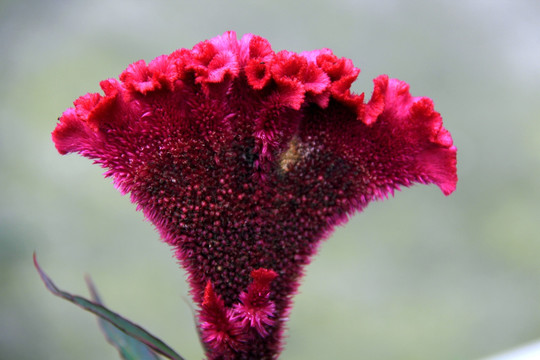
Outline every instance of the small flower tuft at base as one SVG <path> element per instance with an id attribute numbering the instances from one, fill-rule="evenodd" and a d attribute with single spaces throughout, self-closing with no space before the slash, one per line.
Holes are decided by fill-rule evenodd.
<path id="1" fill-rule="evenodd" d="M 237 354 L 241 352 L 246 348 L 247 334 L 236 322 L 233 318 L 232 310 L 225 307 L 224 302 L 219 295 L 217 295 L 213 289 L 212 285 L 209 280 L 205 289 L 204 295 L 204 299 L 201 305 L 199 316 L 201 336 L 211 359 L 236 359 Z"/>
<path id="2" fill-rule="evenodd" d="M 248 287 L 246 292 L 241 293 L 239 297 L 240 302 L 234 305 L 233 318 L 241 324 L 244 329 L 250 327 L 256 330 L 260 337 L 265 337 L 269 334 L 267 327 L 271 327 L 274 323 L 275 304 L 270 299 L 270 283 L 278 276 L 274 271 L 265 269 L 252 270 L 251 275 L 253 281 Z"/>

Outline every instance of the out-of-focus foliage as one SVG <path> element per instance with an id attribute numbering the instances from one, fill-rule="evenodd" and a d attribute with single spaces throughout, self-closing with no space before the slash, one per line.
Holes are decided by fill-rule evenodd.
<path id="1" fill-rule="evenodd" d="M 70 302 L 92 313 L 98 317 L 98 322 L 108 342 L 118 350 L 123 360 L 158 360 L 156 352 L 172 360 L 184 360 L 181 356 L 176 353 L 160 340 L 149 333 L 137 324 L 135 324 L 103 306 L 96 289 L 89 276 L 85 278 L 88 287 L 91 294 L 91 301 L 85 298 L 59 289 L 46 274 L 38 264 L 36 255 L 34 252 L 34 264 L 45 286 L 52 294 Z"/>
<path id="2" fill-rule="evenodd" d="M 354 88 L 371 94 L 371 79 L 383 72 L 408 82 L 414 95 L 431 96 L 458 148 L 458 190 L 446 199 L 436 188 L 418 187 L 399 193 L 392 200 L 371 205 L 325 242 L 308 270 L 292 313 L 284 359 L 364 358 L 369 359 L 476 359 L 540 338 L 540 114 L 540 23 L 540 5 L 535 1 L 351 1 L 179 1 L 40 1 L 24 0 L 0 2 L 0 298 L 0 354 L 7 359 L 117 359 L 116 350 L 104 342 L 93 317 L 47 293 L 32 265 L 32 251 L 36 249 L 55 281 L 72 292 L 87 296 L 83 276 L 90 272 L 109 306 L 148 329 L 189 359 L 202 357 L 189 306 L 183 300 L 189 290 L 169 250 L 126 197 L 122 197 L 90 162 L 78 156 L 60 157 L 49 138 L 57 117 L 78 96 L 98 89 L 99 80 L 117 75 L 130 63 L 142 58 L 147 60 L 230 30 L 255 33 L 269 39 L 275 49 L 309 50 L 328 46 L 339 56 L 351 58 L 362 71 Z"/>

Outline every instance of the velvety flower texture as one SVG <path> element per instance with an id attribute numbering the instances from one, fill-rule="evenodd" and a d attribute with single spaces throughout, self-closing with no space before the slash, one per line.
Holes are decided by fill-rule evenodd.
<path id="1" fill-rule="evenodd" d="M 198 306 L 200 332 L 209 359 L 274 359 L 280 353 L 285 322 L 304 267 L 310 260 L 321 240 L 356 211 L 362 210 L 370 201 L 384 198 L 401 187 L 417 183 L 435 183 L 446 196 L 456 188 L 456 149 L 429 97 L 411 97 L 407 83 L 383 75 L 375 78 L 372 98 L 364 104 L 364 95 L 353 94 L 349 88 L 360 72 L 349 59 L 336 57 L 329 48 L 301 53 L 285 51 L 274 52 L 267 40 L 248 33 L 238 41 L 233 31 L 223 35 L 197 44 L 192 50 L 183 49 L 158 57 L 147 64 L 142 60 L 130 65 L 118 78 L 100 82 L 105 95 L 87 94 L 77 99 L 63 114 L 52 136 L 60 154 L 77 152 L 103 165 L 121 193 L 127 193 L 159 231 L 163 239 L 174 248 L 181 265 L 188 270 L 192 298 Z"/>

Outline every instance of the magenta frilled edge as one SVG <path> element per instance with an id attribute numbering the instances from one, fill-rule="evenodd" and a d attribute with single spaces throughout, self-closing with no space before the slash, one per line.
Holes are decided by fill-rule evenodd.
<path id="1" fill-rule="evenodd" d="M 297 53 L 286 51 L 274 52 L 268 40 L 248 33 L 238 41 L 234 32 L 227 32 L 221 36 L 197 44 L 191 50 L 183 49 L 156 58 L 148 64 L 141 60 L 132 64 L 117 79 L 108 79 L 100 83 L 104 95 L 90 93 L 79 98 L 63 113 L 53 134 L 54 143 L 61 154 L 77 152 L 103 166 L 121 193 L 131 193 L 131 199 L 157 229 L 165 242 L 172 246 L 180 263 L 188 271 L 192 298 L 198 308 L 198 326 L 208 359 L 276 359 L 282 349 L 285 323 L 305 265 L 309 263 L 321 240 L 329 236 L 333 228 L 374 200 L 383 199 L 401 187 L 418 183 L 438 185 L 446 196 L 456 187 L 456 148 L 430 98 L 410 96 L 408 83 L 383 75 L 376 78 L 371 99 L 365 104 L 363 94 L 353 94 L 349 88 L 360 72 L 349 59 L 337 57 L 328 49 Z"/>

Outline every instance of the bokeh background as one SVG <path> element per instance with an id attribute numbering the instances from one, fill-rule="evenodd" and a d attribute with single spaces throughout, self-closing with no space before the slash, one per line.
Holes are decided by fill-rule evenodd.
<path id="1" fill-rule="evenodd" d="M 103 340 L 93 316 L 47 293 L 31 263 L 32 253 L 36 249 L 41 264 L 61 288 L 86 296 L 83 276 L 90 273 L 109 307 L 151 330 L 189 360 L 203 357 L 196 335 L 184 277 L 167 246 L 126 197 L 122 197 L 102 175 L 103 170 L 77 155 L 61 157 L 49 139 L 57 118 L 80 94 L 99 91 L 99 80 L 117 76 L 133 61 L 153 58 L 231 30 L 256 33 L 270 40 L 274 49 L 300 51 L 329 47 L 339 56 L 351 58 L 362 71 L 353 89 L 371 95 L 373 77 L 385 73 L 410 83 L 413 95 L 432 97 L 458 147 L 458 190 L 446 199 L 436 187 L 419 186 L 397 193 L 394 199 L 372 204 L 324 243 L 308 270 L 290 318 L 287 344 L 282 359 L 478 359 L 540 339 L 540 2 L 533 0 L 410 0 L 257 1 L 103 0 L 3 0 L 0 5 L 0 359 L 117 359 L 116 351 Z"/>

